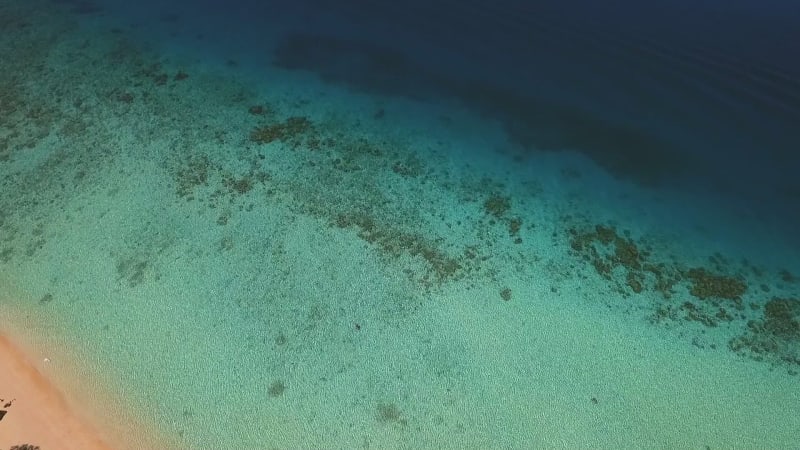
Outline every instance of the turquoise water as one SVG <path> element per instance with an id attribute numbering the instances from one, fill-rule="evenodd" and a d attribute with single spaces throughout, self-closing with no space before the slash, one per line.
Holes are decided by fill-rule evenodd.
<path id="1" fill-rule="evenodd" d="M 18 329 L 43 321 L 84 355 L 90 369 L 114 380 L 125 399 L 183 448 L 793 448 L 800 437 L 800 263 L 797 230 L 796 133 L 791 126 L 800 98 L 796 76 L 760 62 L 746 45 L 736 57 L 719 54 L 726 42 L 694 42 L 702 48 L 624 39 L 623 28 L 589 28 L 560 20 L 556 11 L 510 22 L 463 4 L 464 30 L 483 19 L 488 39 L 451 51 L 460 38 L 430 24 L 443 12 L 383 6 L 395 20 L 386 29 L 366 19 L 378 12 L 356 4 L 311 4 L 265 12 L 243 2 L 215 15 L 203 5 L 191 10 L 82 2 L 2 1 L 0 9 L 0 306 L 3 328 Z M 387 43 L 378 31 L 428 45 L 416 59 Z M 534 25 L 537 39 L 508 41 L 502 52 L 491 41 Z M 527 50 L 531 60 L 517 60 L 518 73 L 502 72 Z"/>

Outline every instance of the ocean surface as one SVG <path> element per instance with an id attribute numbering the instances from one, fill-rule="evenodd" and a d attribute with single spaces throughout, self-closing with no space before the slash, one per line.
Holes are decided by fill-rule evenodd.
<path id="1" fill-rule="evenodd" d="M 54 368 L 79 366 L 120 393 L 131 410 L 185 449 L 275 449 L 796 448 L 800 439 L 800 57 L 800 3 L 787 1 L 420 1 L 253 1 L 0 0 L 0 331 L 36 336 L 74 350 L 78 362 L 49 357 Z"/>

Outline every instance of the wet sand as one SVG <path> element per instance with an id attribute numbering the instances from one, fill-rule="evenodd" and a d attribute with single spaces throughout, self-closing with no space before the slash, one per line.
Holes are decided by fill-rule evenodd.
<path id="1" fill-rule="evenodd" d="M 0 422 L 0 448 L 5 449 L 26 444 L 44 449 L 83 449 L 88 450 L 105 449 L 136 448 L 152 438 L 145 433 L 130 429 L 110 431 L 108 417 L 114 417 L 113 413 L 103 419 L 97 403 L 103 397 L 99 395 L 88 405 L 77 396 L 72 396 L 62 390 L 54 379 L 54 375 L 46 366 L 52 363 L 20 345 L 11 337 L 0 334 L 0 407 L 2 418 Z M 91 385 L 83 379 L 83 386 Z"/>

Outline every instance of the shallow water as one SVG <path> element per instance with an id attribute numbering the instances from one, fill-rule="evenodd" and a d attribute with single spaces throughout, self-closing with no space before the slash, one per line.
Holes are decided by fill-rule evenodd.
<path id="1" fill-rule="evenodd" d="M 409 5 L 320 1 L 268 8 L 241 1 L 220 10 L 204 4 L 159 6 L 155 3 L 3 1 L 0 6 L 0 308 L 9 329 L 43 321 L 84 355 L 86 366 L 112 380 L 125 398 L 185 448 L 790 448 L 799 440 L 800 278 L 797 157 L 800 73 L 787 48 L 796 12 L 789 4 L 759 11 L 743 4 L 641 9 L 625 4 L 606 11 L 508 4 L 487 8 L 473 2 Z"/>

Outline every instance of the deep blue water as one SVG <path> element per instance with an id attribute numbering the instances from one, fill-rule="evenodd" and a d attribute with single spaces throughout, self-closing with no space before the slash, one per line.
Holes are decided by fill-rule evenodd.
<path id="1" fill-rule="evenodd" d="M 73 1 L 78 13 L 115 15 L 146 27 L 154 24 L 165 31 L 164 41 L 182 35 L 194 36 L 185 44 L 211 56 L 221 48 L 235 48 L 246 64 L 270 63 L 289 69 L 311 71 L 329 82 L 345 85 L 357 91 L 426 99 L 453 98 L 503 124 L 511 139 L 531 152 L 577 150 L 616 176 L 644 184 L 725 195 L 747 209 L 748 203 L 761 214 L 781 214 L 785 222 L 800 225 L 800 126 L 800 59 L 794 46 L 800 41 L 800 3 L 787 1 L 543 1 L 351 1 L 313 0 L 295 2 L 217 1 L 165 2 Z"/>

